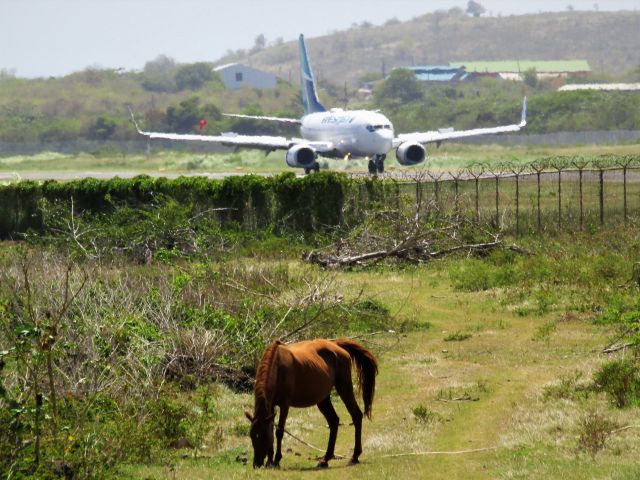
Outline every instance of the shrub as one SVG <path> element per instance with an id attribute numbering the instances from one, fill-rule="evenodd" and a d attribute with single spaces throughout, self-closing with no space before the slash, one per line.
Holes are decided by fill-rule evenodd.
<path id="1" fill-rule="evenodd" d="M 594 376 L 594 386 L 597 391 L 605 392 L 610 396 L 614 403 L 618 408 L 622 408 L 640 403 L 640 371 L 635 361 L 627 359 L 616 360 L 603 364 Z"/>
<path id="2" fill-rule="evenodd" d="M 477 259 L 470 259 L 463 262 L 460 267 L 452 270 L 450 275 L 454 288 L 458 290 L 473 292 L 478 291 L 484 291 L 494 288 L 508 286 L 514 284 L 517 280 L 517 274 L 514 266 L 508 263 L 506 260 L 496 257 L 497 266 L 485 261 Z"/>
<path id="3" fill-rule="evenodd" d="M 573 400 L 587 397 L 590 390 L 588 385 L 580 382 L 583 375 L 578 369 L 561 377 L 559 383 L 551 385 L 545 387 L 543 393 L 543 400 L 546 401 L 553 399 L 562 399 Z"/>
<path id="4" fill-rule="evenodd" d="M 607 441 L 613 432 L 619 425 L 595 410 L 586 414 L 579 422 L 579 428 L 578 451 L 582 451 L 588 453 L 593 457 L 600 451 L 604 449 Z"/>
<path id="5" fill-rule="evenodd" d="M 468 333 L 456 332 L 449 335 L 444 338 L 444 341 L 448 342 L 455 341 L 464 341 L 471 338 L 472 334 Z"/>
<path id="6" fill-rule="evenodd" d="M 535 332 L 532 338 L 533 341 L 540 341 L 548 343 L 552 335 L 557 329 L 557 323 L 554 321 L 548 321 L 538 327 Z"/>
<path id="7" fill-rule="evenodd" d="M 432 423 L 438 421 L 442 421 L 442 416 L 436 412 L 421 404 L 413 408 L 412 412 L 417 421 L 424 423 Z"/>

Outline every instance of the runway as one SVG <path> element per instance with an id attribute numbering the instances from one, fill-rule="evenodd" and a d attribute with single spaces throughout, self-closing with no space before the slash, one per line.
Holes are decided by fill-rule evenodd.
<path id="1" fill-rule="evenodd" d="M 113 171 L 40 171 L 36 172 L 0 172 L 0 182 L 8 182 L 24 180 L 41 181 L 51 180 L 62 181 L 66 181 L 79 180 L 87 178 L 105 179 L 118 178 L 129 179 L 141 175 L 145 175 L 156 178 L 164 178 L 173 179 L 181 177 L 206 177 L 212 179 L 221 179 L 233 176 L 243 176 L 247 173 L 227 172 L 220 172 L 216 173 L 204 172 L 157 172 Z M 265 176 L 276 175 L 268 173 L 257 173 L 254 175 Z"/>

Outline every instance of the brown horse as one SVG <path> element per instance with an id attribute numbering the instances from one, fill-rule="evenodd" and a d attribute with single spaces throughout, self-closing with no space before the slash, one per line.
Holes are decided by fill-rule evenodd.
<path id="1" fill-rule="evenodd" d="M 330 394 L 334 386 L 351 416 L 355 430 L 355 444 L 351 463 L 357 463 L 362 450 L 361 441 L 362 412 L 357 403 L 353 391 L 351 371 L 353 362 L 357 373 L 358 381 L 363 397 L 366 417 L 371 418 L 371 410 L 375 389 L 375 380 L 378 370 L 377 361 L 370 351 L 350 339 L 340 339 L 333 341 L 319 339 L 286 345 L 277 340 L 267 348 L 259 365 L 254 389 L 255 399 L 254 413 L 245 412 L 251 423 L 250 434 L 254 451 L 253 468 L 262 467 L 266 457 L 268 466 L 278 467 L 282 457 L 281 445 L 288 413 L 290 407 L 306 408 L 316 404 L 327 420 L 330 430 L 328 446 L 320 467 L 328 467 L 328 461 L 334 458 L 334 450 L 339 423 L 339 418 L 331 402 Z M 273 432 L 276 405 L 279 407 L 280 415 L 276 432 L 277 448 L 274 459 Z"/>

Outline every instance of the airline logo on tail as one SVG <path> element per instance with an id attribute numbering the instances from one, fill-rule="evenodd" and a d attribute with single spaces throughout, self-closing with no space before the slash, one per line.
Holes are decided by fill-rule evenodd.
<path id="1" fill-rule="evenodd" d="M 313 75 L 307 53 L 306 45 L 304 40 L 304 36 L 301 33 L 299 40 L 300 53 L 301 73 L 302 98 L 305 115 L 318 112 L 323 112 L 327 110 L 319 102 Z"/>

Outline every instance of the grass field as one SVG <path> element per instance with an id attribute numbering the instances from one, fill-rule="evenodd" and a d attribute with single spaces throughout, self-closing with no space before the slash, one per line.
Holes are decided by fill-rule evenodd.
<path id="1" fill-rule="evenodd" d="M 300 287 L 329 277 L 343 300 L 354 299 L 362 292 L 390 310 L 391 318 L 384 331 L 360 338 L 381 360 L 372 422 L 364 421 L 362 464 L 348 467 L 345 460 L 334 460 L 327 471 L 314 468 L 321 453 L 286 435 L 281 469 L 253 471 L 245 410 L 252 410 L 253 395 L 235 393 L 223 385 L 211 384 L 215 414 L 199 451 L 169 449 L 155 430 L 137 430 L 154 450 L 145 463 L 123 463 L 103 471 L 128 479 L 344 478 L 381 479 L 401 478 L 468 479 L 639 479 L 640 400 L 625 409 L 615 408 L 608 397 L 587 388 L 603 363 L 632 354 L 629 350 L 609 357 L 601 353 L 621 329 L 620 322 L 594 322 L 612 312 L 640 314 L 640 296 L 633 280 L 640 257 L 640 237 L 634 225 L 638 214 L 638 183 L 629 191 L 634 216 L 626 227 L 620 221 L 582 233 L 550 232 L 506 238 L 505 243 L 518 242 L 529 255 L 503 251 L 476 258 L 460 256 L 420 265 L 393 264 L 346 272 L 324 272 L 299 260 L 301 250 L 310 247 L 301 237 L 256 239 L 242 246 L 242 239 L 226 238 L 236 247 L 219 245 L 214 255 L 188 258 L 166 249 L 143 264 L 113 254 L 93 263 L 81 255 L 63 259 L 93 273 L 76 312 L 62 332 L 89 352 L 104 354 L 94 360 L 108 371 L 134 359 L 156 365 L 166 339 L 192 333 L 226 334 L 234 329 L 189 330 L 208 306 L 236 313 L 255 302 L 244 317 L 259 323 L 275 300 L 292 302 Z M 50 267 L 48 253 L 56 246 L 7 243 L 0 244 L 0 275 L 6 275 L 17 250 L 31 251 L 40 262 L 34 281 L 43 281 L 54 293 L 64 279 L 64 269 Z M 324 451 L 329 433 L 323 416 L 315 408 L 290 412 L 287 428 L 294 435 Z M 80 452 L 80 445 L 104 450 L 115 459 L 131 458 L 113 449 L 130 443 L 116 441 L 120 430 L 99 429 L 96 421 L 96 438 L 79 441 L 68 436 L 69 452 L 81 466 L 100 456 Z M 143 418 L 154 418 L 154 402 L 167 399 L 203 419 L 195 392 L 175 385 L 142 407 Z M 353 445 L 353 430 L 343 404 L 336 398 L 334 403 L 342 422 L 335 451 L 348 457 Z M 56 346 L 60 371 L 73 372 L 75 346 L 61 338 Z M 13 290 L 0 282 L 0 319 L 6 328 L 16 319 L 8 313 Z M 555 184 L 547 180 L 542 190 L 547 225 L 553 225 Z M 525 232 L 535 232 L 532 219 L 534 182 L 528 179 L 521 192 L 529 221 Z M 480 193 L 484 218 L 490 216 L 492 205 L 491 180 Z M 151 379 L 172 385 L 158 369 L 140 370 L 139 383 Z M 466 159 L 480 154 L 477 147 L 460 147 L 450 153 Z M 0 338 L 0 360 L 18 351 L 4 338 Z M 594 223 L 596 187 L 591 183 L 587 208 Z M 75 336 L 76 320 L 84 317 L 89 334 Z M 607 190 L 607 201 L 620 207 L 620 190 Z M 512 197 L 512 184 L 505 180 L 501 195 Z M 125 406 L 126 401 L 105 384 L 108 394 Z M 564 191 L 575 213 L 575 190 Z M 66 169 L 64 156 L 46 161 Z M 113 351 L 99 346 L 99 341 L 113 341 Z M 632 147 L 617 147 L 613 153 L 631 153 Z M 345 321 L 336 333 L 354 331 Z M 569 154 L 590 155 L 589 150 L 572 150 Z M 138 363 L 126 363 L 135 374 Z M 129 376 L 113 376 L 114 384 Z M 108 336 L 116 325 L 118 335 Z M 239 317 L 220 317 L 235 322 Z"/>
<path id="2" fill-rule="evenodd" d="M 45 153 L 29 156 L 16 156 L 0 158 L 0 173 L 11 175 L 14 181 L 31 173 L 64 172 L 133 172 L 153 174 L 242 173 L 273 173 L 292 170 L 285 164 L 283 152 L 275 152 L 268 155 L 257 151 L 244 151 L 236 153 L 189 153 L 170 151 L 153 151 L 148 155 L 130 155 L 126 156 L 81 154 L 69 155 L 54 153 Z M 527 163 L 544 157 L 560 155 L 591 155 L 614 154 L 623 155 L 640 153 L 640 145 L 561 147 L 476 146 L 450 143 L 437 148 L 428 146 L 427 162 L 417 167 L 409 168 L 400 166 L 391 154 L 386 164 L 387 170 L 393 172 L 410 172 L 428 167 L 436 171 L 461 169 L 475 162 L 484 162 L 490 165 L 498 165 L 504 162 Z M 367 172 L 367 165 L 365 160 L 321 160 L 321 167 L 342 171 L 357 173 Z"/>
<path id="3" fill-rule="evenodd" d="M 631 428 L 612 434 L 604 450 L 592 457 L 578 448 L 581 420 L 599 413 L 621 426 L 638 425 L 638 409 L 614 410 L 601 395 L 582 400 L 543 400 L 544 389 L 579 370 L 587 381 L 604 358 L 599 353 L 609 340 L 611 328 L 592 325 L 589 314 L 568 312 L 564 309 L 526 308 L 530 299 L 519 305 L 499 288 L 480 292 L 464 292 L 454 289 L 449 272 L 458 261 L 431 267 L 384 273 L 368 272 L 340 274 L 339 281 L 346 290 L 356 291 L 363 288 L 390 306 L 398 322 L 414 325 L 409 333 L 386 334 L 370 338 L 367 344 L 379 355 L 380 367 L 372 421 L 364 424 L 362 464 L 351 467 L 343 460 L 334 460 L 327 471 L 315 470 L 316 458 L 321 454 L 285 435 L 282 469 L 254 471 L 251 466 L 251 450 L 243 411 L 252 408 L 252 397 L 219 389 L 219 420 L 222 427 L 221 441 L 209 437 L 209 443 L 219 445 L 219 449 L 204 451 L 201 458 L 193 460 L 191 451 L 180 452 L 161 465 L 130 465 L 121 472 L 124 478 L 148 479 L 155 478 L 353 478 L 514 479 L 537 478 L 579 479 L 592 478 L 631 479 L 640 476 L 638 461 L 640 429 Z M 323 449 L 329 434 L 324 420 L 317 409 L 294 410 L 289 414 L 288 428 L 291 433 Z M 335 403 L 341 422 L 336 452 L 348 457 L 353 445 L 349 416 L 337 398 Z M 421 452 L 454 452 L 478 449 L 491 449 L 456 455 L 434 454 L 396 456 Z"/>

